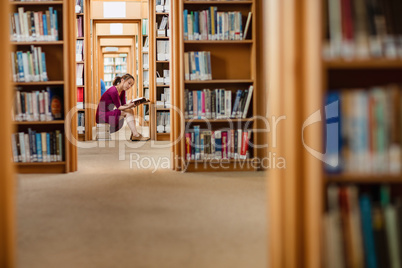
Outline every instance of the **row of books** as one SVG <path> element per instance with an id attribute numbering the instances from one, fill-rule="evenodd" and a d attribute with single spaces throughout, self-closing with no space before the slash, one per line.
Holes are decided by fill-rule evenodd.
<path id="1" fill-rule="evenodd" d="M 185 80 L 203 80 L 203 81 L 212 79 L 211 60 L 211 53 L 208 51 L 194 51 L 196 52 L 190 51 L 192 52 L 184 52 L 184 62 Z"/>
<path id="2" fill-rule="evenodd" d="M 25 52 L 21 51 L 11 52 L 11 58 L 13 78 L 13 82 L 31 82 L 48 81 L 47 71 L 46 66 L 46 59 L 45 52 L 42 52 L 42 47 L 37 47 L 31 46 L 31 50 Z"/>
<path id="3" fill-rule="evenodd" d="M 116 65 L 115 67 L 115 71 L 116 75 L 122 76 L 123 75 L 127 73 L 127 66 L 125 65 Z"/>
<path id="4" fill-rule="evenodd" d="M 236 129 L 218 130 L 213 131 L 209 130 L 202 130 L 199 125 L 194 125 L 192 130 L 185 132 L 185 146 L 186 160 L 222 159 L 249 159 L 251 154 L 252 146 L 248 146 L 251 140 L 251 130 Z"/>
<path id="5" fill-rule="evenodd" d="M 170 108 L 171 102 L 171 92 L 169 87 L 165 87 L 167 88 L 163 88 L 163 93 L 161 93 L 160 100 L 157 100 L 156 104 L 157 108 Z"/>
<path id="6" fill-rule="evenodd" d="M 348 89 L 336 91 L 334 90 L 329 92 L 326 98 L 326 151 L 325 156 L 327 172 L 378 173 L 400 174 L 401 170 L 401 116 L 402 98 L 401 87 L 395 84 L 381 87 L 375 87 L 367 89 Z"/>
<path id="7" fill-rule="evenodd" d="M 232 98 L 232 90 L 216 89 L 211 91 L 210 89 L 196 90 L 192 91 L 192 90 L 185 89 L 184 99 L 185 107 L 185 119 L 218 119 L 241 118 L 246 118 L 248 114 L 253 92 L 253 87 L 252 85 L 247 89 L 243 90 L 239 89 L 236 93 L 234 98 Z"/>
<path id="8" fill-rule="evenodd" d="M 114 71 L 114 66 L 112 65 L 104 65 L 104 73 L 113 73 Z"/>
<path id="9" fill-rule="evenodd" d="M 148 69 L 149 67 L 149 55 L 148 53 L 144 53 L 143 56 L 143 67 L 144 69 Z"/>
<path id="10" fill-rule="evenodd" d="M 143 86 L 145 87 L 149 87 L 149 70 L 143 70 Z"/>
<path id="11" fill-rule="evenodd" d="M 26 92 L 16 90 L 15 100 L 14 105 L 14 121 L 46 121 L 59 120 L 63 118 L 63 90 L 60 88 L 53 88 L 47 87 L 46 90 Z"/>
<path id="12" fill-rule="evenodd" d="M 84 26 L 83 22 L 83 18 L 84 17 L 80 16 L 76 18 L 76 23 L 77 27 L 76 34 L 77 37 L 84 37 L 84 30 L 83 26 Z"/>
<path id="13" fill-rule="evenodd" d="M 168 18 L 170 17 L 166 16 L 163 16 L 160 22 L 157 27 L 158 30 L 163 30 L 167 28 L 168 26 Z"/>
<path id="14" fill-rule="evenodd" d="M 82 40 L 77 40 L 76 43 L 76 61 L 83 61 L 84 57 L 84 41 Z"/>
<path id="15" fill-rule="evenodd" d="M 157 72 L 156 77 L 156 85 L 160 86 L 161 85 L 170 85 L 170 70 L 168 69 L 164 69 L 163 72 L 163 76 L 160 76 L 159 72 Z"/>
<path id="16" fill-rule="evenodd" d="M 211 6 L 209 9 L 200 11 L 188 11 L 186 8 L 183 12 L 184 40 L 242 40 L 246 38 L 251 18 L 251 13 L 250 11 L 247 19 L 246 26 L 243 31 L 242 13 L 238 11 L 224 12 L 218 12 L 216 6 Z"/>
<path id="17" fill-rule="evenodd" d="M 155 12 L 169 12 L 170 10 L 170 0 L 156 0 L 155 4 L 156 4 L 155 10 L 157 11 Z"/>
<path id="18" fill-rule="evenodd" d="M 143 44 L 143 52 L 148 52 L 149 50 L 149 38 L 150 37 L 146 36 Z"/>
<path id="19" fill-rule="evenodd" d="M 77 87 L 77 109 L 84 109 L 84 88 L 82 87 Z"/>
<path id="20" fill-rule="evenodd" d="M 20 132 L 12 134 L 12 146 L 13 156 L 14 162 L 56 162 L 63 161 L 63 135 L 59 129 L 53 132 L 38 132 L 29 128 L 28 133 L 24 132 Z"/>
<path id="21" fill-rule="evenodd" d="M 76 0 L 75 11 L 77 13 L 84 13 L 84 0 Z"/>
<path id="22" fill-rule="evenodd" d="M 31 11 L 24 11 L 24 7 L 19 7 L 17 12 L 10 15 L 10 25 L 11 41 L 25 41 L 29 42 L 36 41 L 55 41 L 59 40 L 59 34 L 58 17 L 57 10 L 52 7 L 45 11 L 37 11 L 39 12 Z"/>
<path id="23" fill-rule="evenodd" d="M 149 88 L 144 88 L 144 92 L 143 97 L 146 97 L 144 98 L 149 99 Z"/>
<path id="24" fill-rule="evenodd" d="M 157 61 L 169 61 L 170 59 L 170 42 L 167 40 L 157 40 L 156 48 L 157 50 Z M 146 55 L 145 53 L 144 56 Z"/>
<path id="25" fill-rule="evenodd" d="M 400 231 L 402 227 L 402 201 L 401 197 L 395 196 L 391 193 L 389 184 L 369 189 L 359 188 L 355 185 L 347 186 L 329 185 L 327 191 L 328 209 L 324 217 L 324 244 L 325 260 L 324 267 L 401 267 L 402 259 L 402 232 Z"/>
<path id="26" fill-rule="evenodd" d="M 157 37 L 170 37 L 170 28 L 168 22 L 168 16 L 163 16 L 160 22 L 156 22 L 157 31 L 156 34 Z"/>
<path id="27" fill-rule="evenodd" d="M 327 44 L 324 50 L 324 56 L 328 58 L 343 58 L 348 59 L 359 58 L 382 57 L 393 58 L 402 57 L 402 31 L 400 26 L 402 22 L 400 14 L 402 13 L 402 6 L 398 0 L 374 0 L 370 1 L 358 0 L 327 0 L 328 17 L 327 30 Z"/>
<path id="28" fill-rule="evenodd" d="M 123 56 L 114 58 L 114 64 L 117 65 L 126 65 L 127 63 L 127 59 L 126 54 L 122 54 L 126 56 Z"/>
<path id="29" fill-rule="evenodd" d="M 76 85 L 80 86 L 84 85 L 84 64 L 82 63 L 77 63 L 76 66 Z"/>
<path id="30" fill-rule="evenodd" d="M 115 58 L 111 57 L 104 57 L 104 65 L 114 65 L 115 63 Z"/>
<path id="31" fill-rule="evenodd" d="M 145 19 L 142 19 L 142 35 L 146 35 L 146 37 L 149 33 L 148 28 L 149 30 L 149 20 L 147 18 L 143 18 Z"/>
<path id="32" fill-rule="evenodd" d="M 85 132 L 85 113 L 83 112 L 79 112 L 77 117 L 78 121 L 77 130 L 78 134 L 84 134 Z"/>
<path id="33" fill-rule="evenodd" d="M 157 115 L 157 122 L 156 120 L 157 126 L 157 133 L 170 133 L 171 129 L 170 118 L 170 112 L 158 112 Z"/>

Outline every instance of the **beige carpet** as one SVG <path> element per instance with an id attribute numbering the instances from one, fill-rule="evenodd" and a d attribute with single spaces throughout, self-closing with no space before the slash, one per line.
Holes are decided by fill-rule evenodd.
<path id="1" fill-rule="evenodd" d="M 258 268 L 267 267 L 267 255 L 266 183 L 265 174 L 261 172 L 245 173 L 181 173 L 172 171 L 163 163 L 169 156 L 169 149 L 160 147 L 167 144 L 159 142 L 154 144 L 148 142 L 144 144 L 130 143 L 138 148 L 124 148 L 125 160 L 119 160 L 119 144 L 112 148 L 99 148 L 79 149 L 79 172 L 56 175 L 18 175 L 18 268 L 83 268 L 198 267 Z M 134 165 L 130 168 L 130 153 L 134 153 L 131 159 L 135 160 L 139 157 L 148 161 L 133 161 Z M 159 160 L 159 169 L 148 163 Z M 141 164 L 147 168 L 136 167 Z"/>

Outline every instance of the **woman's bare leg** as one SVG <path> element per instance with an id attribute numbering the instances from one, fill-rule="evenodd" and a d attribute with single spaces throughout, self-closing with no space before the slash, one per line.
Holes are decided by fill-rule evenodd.
<path id="1" fill-rule="evenodd" d="M 127 124 L 129 127 L 134 137 L 135 135 L 135 137 L 139 136 L 139 134 L 136 128 L 134 115 L 134 111 L 132 109 L 128 109 L 126 110 L 121 112 L 121 115 L 124 116 L 125 116 Z"/>

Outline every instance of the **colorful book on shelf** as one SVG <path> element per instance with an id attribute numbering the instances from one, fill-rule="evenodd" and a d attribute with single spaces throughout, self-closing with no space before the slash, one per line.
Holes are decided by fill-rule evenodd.
<path id="1" fill-rule="evenodd" d="M 362 194 L 359 199 L 362 218 L 362 229 L 365 254 L 365 259 L 367 267 L 372 268 L 377 267 L 377 259 L 375 251 L 375 243 L 373 230 L 372 223 L 372 209 L 370 197 L 366 194 Z"/>
<path id="2" fill-rule="evenodd" d="M 327 97 L 327 113 L 326 117 L 327 125 L 327 135 L 323 137 L 327 147 L 325 154 L 327 163 L 339 163 L 333 167 L 326 166 L 326 172 L 372 174 L 399 174 L 401 171 L 401 144 L 400 113 L 402 105 L 400 89 L 400 85 L 392 84 L 391 85 L 379 86 L 366 89 L 353 89 L 331 90 Z M 331 154 L 338 159 L 330 160 Z"/>
<path id="3" fill-rule="evenodd" d="M 400 229 L 398 225 L 398 220 L 401 221 L 397 217 L 397 213 L 395 205 L 391 203 L 390 188 L 389 186 L 382 185 L 380 188 L 380 199 L 382 207 L 384 212 L 385 224 L 385 229 L 386 231 L 390 257 L 391 267 L 401 267 L 401 260 L 399 255 L 401 243 L 398 239 L 398 232 Z"/>
<path id="4" fill-rule="evenodd" d="M 243 37 L 243 39 L 246 39 L 247 37 L 249 27 L 251 22 L 252 13 L 251 10 L 248 14 L 248 15 L 246 23 L 244 30 Z"/>
<path id="5" fill-rule="evenodd" d="M 64 100 L 63 91 L 61 88 L 47 87 L 47 89 L 49 100 L 50 112 L 53 120 L 60 120 L 64 118 L 63 112 L 64 110 L 64 104 L 63 106 Z"/>

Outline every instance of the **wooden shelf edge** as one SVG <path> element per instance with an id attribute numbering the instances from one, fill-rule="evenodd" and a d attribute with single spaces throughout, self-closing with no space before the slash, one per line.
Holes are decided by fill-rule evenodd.
<path id="1" fill-rule="evenodd" d="M 13 5 L 62 5 L 63 3 L 63 1 L 33 1 L 29 2 L 15 1 L 10 1 L 10 4 Z"/>
<path id="2" fill-rule="evenodd" d="M 241 79 L 237 80 L 233 79 L 218 79 L 214 80 L 185 80 L 184 83 L 187 84 L 206 84 L 223 83 L 252 83 L 255 81 L 248 79 Z"/>
<path id="3" fill-rule="evenodd" d="M 350 60 L 350 61 L 338 59 L 336 60 L 324 60 L 323 63 L 324 67 L 328 69 L 365 69 L 386 68 L 384 69 L 391 68 L 402 68 L 402 60 L 400 59 L 393 60 L 389 59 L 379 59 L 357 60 Z"/>
<path id="4" fill-rule="evenodd" d="M 28 174 L 32 174 L 37 173 L 35 174 L 48 173 L 66 173 L 66 162 L 64 161 L 62 162 L 49 162 L 43 163 L 39 162 L 23 163 L 17 162 L 19 163 L 14 163 L 17 171 L 19 173 Z"/>
<path id="5" fill-rule="evenodd" d="M 14 121 L 13 123 L 16 125 L 40 125 L 59 124 L 63 124 L 66 122 L 63 120 L 54 120 L 52 121 Z"/>
<path id="6" fill-rule="evenodd" d="M 63 39 L 58 41 L 28 41 L 30 42 L 24 41 L 12 41 L 11 44 L 12 45 L 16 46 L 21 45 L 55 45 L 63 45 L 64 43 Z"/>
<path id="7" fill-rule="evenodd" d="M 57 85 L 64 85 L 64 81 L 47 81 L 45 82 L 14 82 L 13 86 L 23 86 L 36 85 L 40 86 Z"/>
<path id="8" fill-rule="evenodd" d="M 193 4 L 197 5 L 204 4 L 212 5 L 223 4 L 227 4 L 231 5 L 236 4 L 251 4 L 254 2 L 252 1 L 247 0 L 243 1 L 184 1 L 183 4 Z"/>
<path id="9" fill-rule="evenodd" d="M 248 39 L 246 40 L 186 40 L 185 39 L 184 44 L 222 44 L 251 44 L 255 41 Z"/>
<path id="10" fill-rule="evenodd" d="M 242 119 L 244 118 L 238 119 L 234 118 L 222 119 L 210 119 L 204 118 L 206 119 L 185 119 L 185 122 L 192 122 L 196 123 L 207 122 L 212 123 L 229 122 L 243 122 L 254 121 L 254 118 L 248 118 Z"/>
<path id="11" fill-rule="evenodd" d="M 328 183 L 367 183 L 402 183 L 402 178 L 401 174 L 346 174 L 327 174 L 326 173 L 325 178 Z"/>

